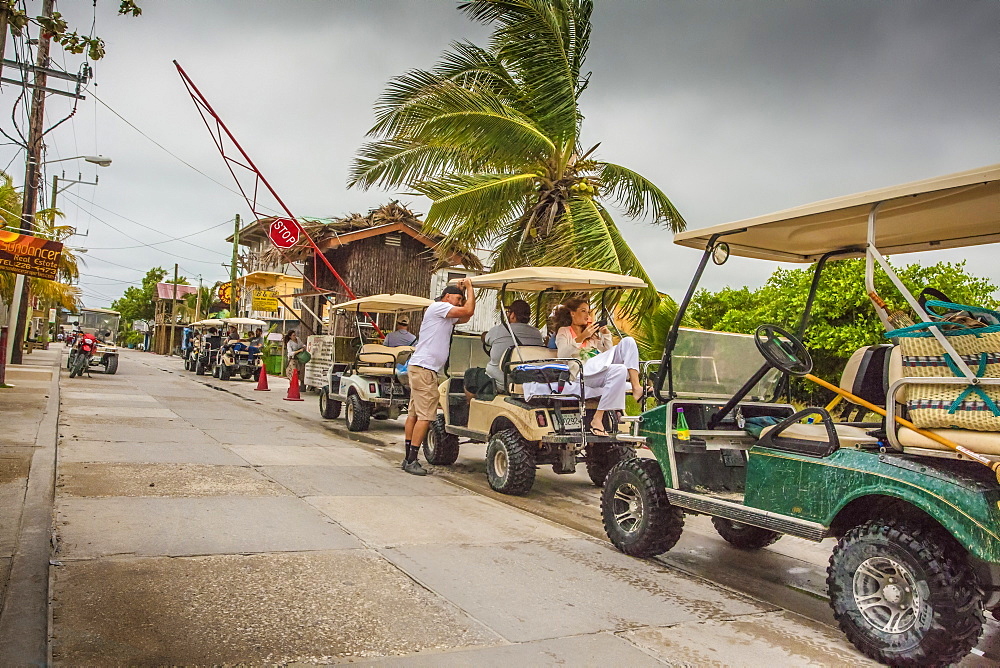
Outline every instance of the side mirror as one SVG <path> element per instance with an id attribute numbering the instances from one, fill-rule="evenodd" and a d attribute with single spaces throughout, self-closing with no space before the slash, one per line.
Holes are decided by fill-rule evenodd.
<path id="1" fill-rule="evenodd" d="M 712 260 L 714 264 L 722 266 L 729 259 L 730 253 L 730 246 L 726 242 L 722 242 L 715 245 L 712 250 Z"/>

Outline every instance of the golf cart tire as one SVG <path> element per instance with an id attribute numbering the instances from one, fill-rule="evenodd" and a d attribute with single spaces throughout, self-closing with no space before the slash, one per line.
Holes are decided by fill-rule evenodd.
<path id="1" fill-rule="evenodd" d="M 196 375 L 201 376 L 205 375 L 206 371 L 203 361 L 199 358 L 195 363 L 195 368 L 194 370 Z"/>
<path id="2" fill-rule="evenodd" d="M 335 419 L 340 416 L 342 408 L 342 402 L 330 399 L 328 390 L 324 390 L 320 393 L 319 402 L 321 417 L 325 419 Z"/>
<path id="3" fill-rule="evenodd" d="M 712 524 L 721 537 L 736 548 L 744 550 L 757 550 L 768 546 L 779 540 L 783 534 L 751 525 L 718 517 L 712 517 Z"/>
<path id="4" fill-rule="evenodd" d="M 849 531 L 835 546 L 828 569 L 827 584 L 834 616 L 845 635 L 862 653 L 877 661 L 896 666 L 943 666 L 958 662 L 972 650 L 981 635 L 984 621 L 981 597 L 975 576 L 960 546 L 938 525 L 929 520 L 901 519 L 897 520 L 872 520 Z M 888 606 L 871 605 L 862 612 L 855 599 L 858 575 L 877 570 L 879 566 L 892 569 L 899 576 L 902 568 L 901 584 L 911 580 L 916 591 L 926 592 L 925 597 L 910 619 L 902 617 L 903 630 L 889 632 L 876 626 L 881 620 L 871 621 L 868 611 L 892 609 Z M 884 582 L 874 594 L 880 594 L 888 587 Z M 892 596 L 905 595 L 897 586 Z M 864 585 L 876 580 L 870 575 Z"/>
<path id="5" fill-rule="evenodd" d="M 526 495 L 533 486 L 535 478 L 534 444 L 524 440 L 516 429 L 503 429 L 492 434 L 488 442 L 486 453 L 486 471 L 489 484 L 492 489 L 503 494 L 518 496 Z M 498 469 L 499 462 L 504 462 L 502 469 Z"/>
<path id="6" fill-rule="evenodd" d="M 369 427 L 371 418 L 371 407 L 369 403 L 364 401 L 356 394 L 352 393 L 348 397 L 347 405 L 345 413 L 345 418 L 347 429 L 352 432 L 367 431 Z"/>
<path id="7" fill-rule="evenodd" d="M 599 487 L 603 486 L 609 472 L 619 461 L 637 457 L 634 448 L 628 444 L 620 443 L 615 443 L 604 446 L 596 447 L 592 445 L 588 446 L 588 454 L 586 462 L 587 473 L 595 486 Z"/>
<path id="8" fill-rule="evenodd" d="M 684 517 L 681 509 L 671 504 L 666 496 L 664 479 L 658 462 L 652 459 L 634 458 L 622 460 L 614 466 L 608 474 L 602 494 L 601 507 L 604 528 L 608 537 L 617 548 L 626 554 L 636 557 L 652 557 L 670 550 L 680 538 L 684 523 Z M 634 520 L 635 525 L 622 527 L 622 504 L 628 504 L 636 500 L 639 513 L 628 519 Z"/>
<path id="9" fill-rule="evenodd" d="M 227 365 L 221 364 L 219 367 L 219 379 L 223 381 L 228 381 L 232 378 L 232 373 Z"/>
<path id="10" fill-rule="evenodd" d="M 258 367 L 253 371 L 252 376 L 254 382 L 259 382 L 261 373 L 263 372 L 263 367 Z"/>
<path id="11" fill-rule="evenodd" d="M 448 433 L 445 429 L 445 420 L 444 415 L 438 414 L 430 426 L 428 435 L 423 446 L 424 455 L 428 463 L 435 465 L 451 465 L 456 461 L 460 451 L 459 440 L 456 435 Z"/>
<path id="12" fill-rule="evenodd" d="M 105 369 L 106 374 L 114 375 L 117 371 L 118 367 L 119 359 L 117 355 L 115 355 L 108 358 L 107 363 Z"/>

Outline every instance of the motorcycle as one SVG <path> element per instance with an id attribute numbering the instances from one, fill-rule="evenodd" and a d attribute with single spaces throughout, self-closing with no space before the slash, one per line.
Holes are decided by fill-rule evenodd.
<path id="1" fill-rule="evenodd" d="M 96 337 L 90 334 L 84 333 L 79 338 L 78 342 L 74 348 L 71 362 L 70 373 L 71 378 L 82 375 L 84 371 L 87 371 L 89 376 L 89 368 L 90 360 L 97 347 L 98 341 Z"/>

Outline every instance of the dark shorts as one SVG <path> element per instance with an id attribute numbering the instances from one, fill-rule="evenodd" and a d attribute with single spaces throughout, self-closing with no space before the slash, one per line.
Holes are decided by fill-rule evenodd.
<path id="1" fill-rule="evenodd" d="M 474 367 L 466 370 L 464 374 L 463 384 L 466 391 L 481 399 L 490 400 L 496 395 L 496 385 L 494 379 L 487 375 L 485 369 L 480 367 Z"/>

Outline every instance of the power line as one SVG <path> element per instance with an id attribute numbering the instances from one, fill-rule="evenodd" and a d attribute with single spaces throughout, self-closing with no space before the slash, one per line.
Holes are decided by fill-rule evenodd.
<path id="1" fill-rule="evenodd" d="M 132 249 L 149 246 L 149 247 L 181 240 L 207 232 L 232 223 L 232 219 L 211 227 L 187 235 L 141 245 L 120 247 L 96 247 L 90 246 L 89 249 L 94 250 L 119 250 Z M 202 250 L 207 250 L 218 253 L 206 248 Z"/>

